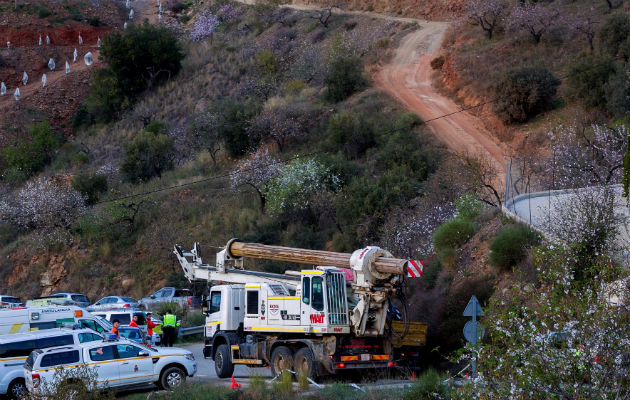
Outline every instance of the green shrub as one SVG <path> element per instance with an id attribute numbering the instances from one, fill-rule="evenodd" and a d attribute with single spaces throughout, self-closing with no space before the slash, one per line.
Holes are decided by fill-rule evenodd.
<path id="1" fill-rule="evenodd" d="M 44 7 L 40 8 L 39 8 L 37 12 L 38 12 L 38 17 L 43 19 L 51 15 L 52 13 L 51 11 L 46 8 L 42 8 Z"/>
<path id="2" fill-rule="evenodd" d="M 256 63 L 262 75 L 272 75 L 276 73 L 278 69 L 278 63 L 274 55 L 271 51 L 267 49 L 256 55 Z"/>
<path id="3" fill-rule="evenodd" d="M 93 96 L 95 100 L 94 105 L 101 109 L 101 115 L 110 119 L 119 111 L 133 104 L 138 95 L 147 89 L 165 82 L 177 74 L 181 68 L 181 61 L 184 56 L 180 45 L 176 37 L 167 28 L 146 24 L 137 26 L 133 25 L 123 32 L 115 32 L 105 37 L 102 44 L 101 53 L 107 67 L 97 71 L 93 79 Z"/>
<path id="4" fill-rule="evenodd" d="M 259 113 L 261 108 L 259 103 L 255 102 L 237 102 L 232 100 L 228 100 L 220 104 L 216 110 L 220 117 L 219 121 L 216 126 L 218 131 L 218 136 L 223 140 L 226 150 L 231 157 L 238 157 L 257 147 L 260 139 L 249 134 L 247 130 L 250 120 Z"/>
<path id="5" fill-rule="evenodd" d="M 604 23 L 600 29 L 599 34 L 599 43 L 602 50 L 612 57 L 618 56 L 620 52 L 620 47 L 630 36 L 630 17 L 625 13 L 618 13 L 610 16 Z"/>
<path id="6" fill-rule="evenodd" d="M 495 94 L 498 99 L 493 108 L 495 113 L 506 123 L 517 123 L 524 122 L 541 112 L 551 109 L 560 81 L 554 77 L 552 73 L 541 67 L 528 67 L 509 70 L 500 80 L 495 88 Z"/>
<path id="7" fill-rule="evenodd" d="M 77 128 L 83 126 L 89 126 L 95 122 L 94 117 L 89 111 L 85 104 L 79 107 L 72 116 L 71 121 L 72 127 Z"/>
<path id="8" fill-rule="evenodd" d="M 5 170 L 11 170 L 20 171 L 24 177 L 28 177 L 34 173 L 40 171 L 47 164 L 51 161 L 55 150 L 63 143 L 63 136 L 53 133 L 51 128 L 48 122 L 44 121 L 38 124 L 32 125 L 28 132 L 28 138 L 13 146 L 9 146 L 5 147 L 1 154 L 3 162 L 5 166 Z"/>
<path id="9" fill-rule="evenodd" d="M 328 73 L 324 79 L 327 89 L 327 97 L 332 101 L 337 102 L 342 101 L 362 87 L 365 81 L 362 72 L 363 67 L 359 56 L 340 54 L 335 57 L 331 60 Z"/>
<path id="10" fill-rule="evenodd" d="M 106 192 L 108 188 L 108 185 L 106 176 L 101 174 L 96 174 L 92 176 L 86 173 L 82 173 L 75 176 L 72 185 L 73 188 L 86 197 L 86 204 L 92 205 L 97 202 L 101 194 Z"/>
<path id="11" fill-rule="evenodd" d="M 526 257 L 529 248 L 538 244 L 540 240 L 539 234 L 524 224 L 514 224 L 503 228 L 499 234 L 494 238 L 490 245 L 490 249 L 489 262 L 493 265 L 503 270 L 508 270 Z"/>
<path id="12" fill-rule="evenodd" d="M 619 119 L 627 115 L 630 111 L 630 103 L 628 100 L 630 97 L 630 81 L 628 78 L 628 72 L 622 68 L 618 68 L 616 73 L 609 78 L 604 88 L 606 93 L 606 109 L 611 116 L 616 119 Z"/>
<path id="13" fill-rule="evenodd" d="M 326 135 L 328 140 L 334 149 L 342 148 L 345 155 L 348 160 L 356 159 L 365 153 L 365 151 L 376 144 L 373 125 L 363 116 L 359 116 L 348 111 L 342 111 L 330 117 Z"/>
<path id="14" fill-rule="evenodd" d="M 83 21 L 84 18 L 83 15 L 78 12 L 74 12 L 76 13 L 72 13 L 71 18 L 72 20 L 80 22 Z"/>
<path id="15" fill-rule="evenodd" d="M 468 219 L 462 218 L 455 218 L 446 222 L 436 229 L 433 236 L 433 241 L 435 249 L 439 252 L 444 249 L 450 248 L 454 249 L 458 248 L 473 236 L 476 230 L 473 222 Z"/>
<path id="16" fill-rule="evenodd" d="M 615 73 L 615 62 L 612 56 L 604 54 L 600 55 L 594 54 L 590 54 L 583 52 L 569 65 L 569 70 L 567 76 L 567 83 L 570 96 L 579 101 L 587 108 L 602 107 L 606 106 L 606 84 L 611 76 Z"/>
<path id="17" fill-rule="evenodd" d="M 439 398 L 446 394 L 444 386 L 442 384 L 442 379 L 438 371 L 431 368 L 422 373 L 413 384 L 410 388 L 404 391 L 402 399 L 405 400 L 417 400 Z"/>
<path id="18" fill-rule="evenodd" d="M 483 203 L 477 198 L 469 194 L 466 194 L 457 199 L 454 203 L 458 216 L 463 218 L 472 220 L 478 217 L 483 209 Z"/>
<path id="19" fill-rule="evenodd" d="M 95 16 L 93 17 L 88 17 L 87 19 L 87 23 L 92 26 L 97 27 L 102 25 L 102 24 L 99 18 Z"/>
<path id="20" fill-rule="evenodd" d="M 162 133 L 161 132 L 160 124 L 153 123 L 148 125 L 146 129 L 138 134 L 132 142 L 124 145 L 125 154 L 125 158 L 121 166 L 121 171 L 129 182 L 133 182 L 146 181 L 156 176 L 161 177 L 162 173 L 167 170 L 172 169 L 174 152 L 173 143 L 173 139 Z"/>

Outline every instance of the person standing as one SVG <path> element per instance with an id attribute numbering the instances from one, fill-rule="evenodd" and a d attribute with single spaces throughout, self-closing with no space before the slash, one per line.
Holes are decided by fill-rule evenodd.
<path id="1" fill-rule="evenodd" d="M 150 348 L 153 342 L 153 329 L 159 325 L 155 324 L 152 319 L 152 315 L 151 311 L 146 313 L 147 333 L 148 337 L 147 339 L 148 343 L 147 343 Z"/>
<path id="2" fill-rule="evenodd" d="M 138 323 L 138 317 L 137 315 L 133 315 L 132 319 L 128 326 L 130 327 L 134 327 L 138 328 L 139 327 L 137 321 Z"/>
<path id="3" fill-rule="evenodd" d="M 114 319 L 112 322 L 113 328 L 111 329 L 111 333 L 116 335 L 118 339 L 119 337 L 120 339 L 120 333 L 119 331 L 120 323 L 118 319 Z"/>
<path id="4" fill-rule="evenodd" d="M 176 316 L 172 314 L 171 310 L 167 310 L 163 317 L 162 326 L 163 338 L 162 336 L 163 347 L 172 347 L 175 339 L 175 330 L 179 325 L 176 319 Z"/>

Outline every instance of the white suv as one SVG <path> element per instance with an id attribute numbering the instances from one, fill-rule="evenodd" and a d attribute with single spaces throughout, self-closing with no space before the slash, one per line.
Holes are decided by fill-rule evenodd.
<path id="1" fill-rule="evenodd" d="M 162 348 L 158 349 L 148 348 L 127 340 L 119 339 L 73 345 L 33 351 L 24 364 L 27 389 L 34 393 L 46 394 L 50 389 L 50 385 L 56 384 L 55 379 L 59 379 L 59 374 L 55 377 L 55 372 L 60 368 L 66 370 L 78 367 L 87 367 L 96 380 L 95 382 L 87 382 L 89 391 L 106 388 L 120 388 L 153 383 L 164 389 L 174 388 L 184 382 L 187 376 L 193 377 L 197 370 L 197 364 L 191 351 L 175 348 Z"/>
<path id="2" fill-rule="evenodd" d="M 73 330 L 60 328 L 58 329 L 52 329 L 35 332 L 0 336 L 0 394 L 7 394 L 13 398 L 18 398 L 23 394 L 25 387 L 25 378 L 23 366 L 24 362 L 32 351 L 36 349 L 55 347 L 62 345 L 75 344 L 83 343 L 93 341 L 102 341 L 103 337 L 90 329 L 79 329 Z"/>

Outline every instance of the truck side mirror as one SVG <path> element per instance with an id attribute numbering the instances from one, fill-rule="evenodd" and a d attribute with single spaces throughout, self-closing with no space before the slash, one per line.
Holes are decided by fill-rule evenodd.
<path id="1" fill-rule="evenodd" d="M 151 299 L 155 299 L 157 297 L 155 295 L 151 295 L 150 297 Z"/>

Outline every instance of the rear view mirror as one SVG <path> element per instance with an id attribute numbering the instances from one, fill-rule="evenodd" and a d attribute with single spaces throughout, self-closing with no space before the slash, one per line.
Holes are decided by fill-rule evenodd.
<path id="1" fill-rule="evenodd" d="M 155 299 L 157 297 L 155 295 L 151 295 L 150 297 L 151 299 Z"/>

